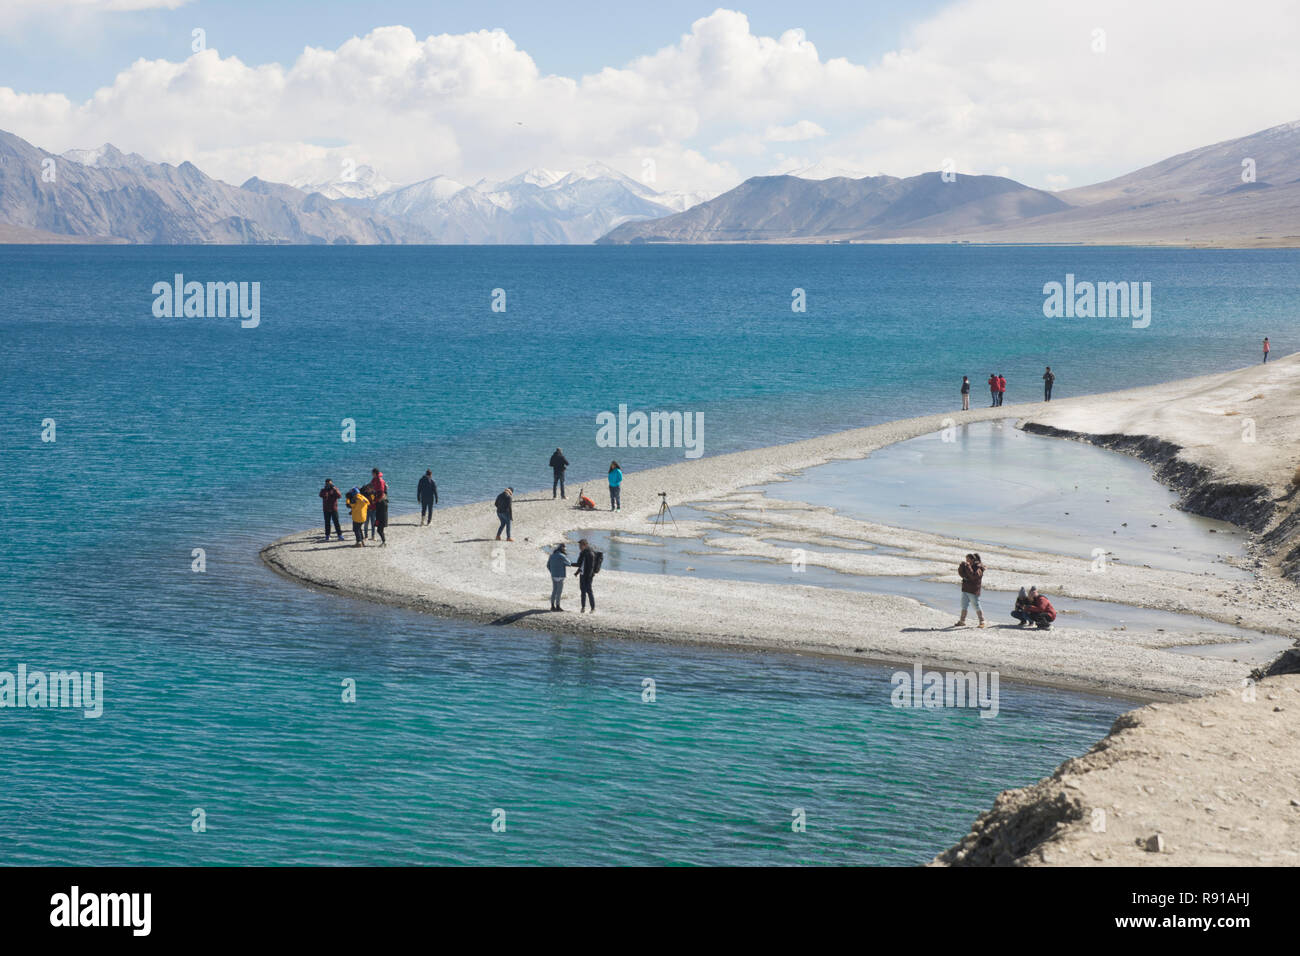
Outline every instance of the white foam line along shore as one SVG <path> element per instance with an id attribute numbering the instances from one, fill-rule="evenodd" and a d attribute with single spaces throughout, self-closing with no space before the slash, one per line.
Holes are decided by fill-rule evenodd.
<path id="1" fill-rule="evenodd" d="M 1296 589 L 1276 573 L 1277 560 L 1260 559 L 1253 582 L 1114 564 L 1103 573 L 1090 573 L 1091 555 L 1054 555 L 989 545 L 851 520 L 823 508 L 780 502 L 744 490 L 835 459 L 860 458 L 886 445 L 941 430 L 948 419 L 960 423 L 1005 419 L 1066 433 L 1150 438 L 1202 487 L 1259 487 L 1284 500 L 1299 461 L 1300 355 L 1263 366 L 1121 392 L 912 418 L 787 444 L 677 463 L 627 476 L 621 512 L 577 510 L 575 498 L 553 500 L 549 489 L 515 494 L 514 543 L 494 541 L 497 521 L 490 501 L 440 510 L 427 528 L 413 514 L 393 519 L 386 549 L 322 542 L 319 530 L 292 535 L 265 547 L 261 556 L 275 569 L 310 586 L 447 616 L 604 639 L 618 638 L 837 655 L 863 660 L 998 670 L 1003 679 L 1082 688 L 1147 699 L 1197 695 L 1233 685 L 1248 676 L 1250 663 L 1172 652 L 1171 647 L 1214 640 L 1199 636 L 1190 617 L 1187 633 L 1062 627 L 1048 632 L 1004 626 L 1004 607 L 989 607 L 990 628 L 953 629 L 959 599 L 956 566 L 965 552 L 979 549 L 989 567 L 985 587 L 1004 590 L 1035 582 L 1067 607 L 1071 596 L 1185 612 L 1292 637 L 1300 635 Z M 760 537 L 809 542 L 807 561 L 854 573 L 876 575 L 938 571 L 952 580 L 953 609 L 940 612 L 908 598 L 800 585 L 797 573 L 784 585 L 603 570 L 597 578 L 598 614 L 578 615 L 576 581 L 566 584 L 566 613 L 548 611 L 549 579 L 543 565 L 550 547 L 581 529 L 646 533 L 662 490 L 673 504 L 700 503 L 761 524 L 728 529 L 753 538 L 756 554 L 768 547 Z M 893 555 L 817 554 L 816 541 L 827 536 L 903 548 L 912 563 Z M 1241 440 L 1246 417 L 1252 421 L 1254 443 Z M 586 483 L 604 501 L 604 478 Z M 699 534 L 691 523 L 681 522 L 680 534 Z M 518 474 L 518 462 L 508 462 L 502 474 Z M 1289 509 L 1279 505 L 1272 524 Z"/>

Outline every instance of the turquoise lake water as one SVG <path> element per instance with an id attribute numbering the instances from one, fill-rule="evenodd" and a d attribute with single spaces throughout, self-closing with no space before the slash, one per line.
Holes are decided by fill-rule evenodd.
<path id="1" fill-rule="evenodd" d="M 999 790 L 1032 782 L 1103 735 L 1124 702 L 1002 684 L 1000 716 L 988 721 L 969 710 L 897 710 L 888 706 L 889 670 L 807 658 L 558 639 L 524 630 L 462 625 L 302 590 L 260 566 L 259 546 L 319 521 L 317 489 L 326 475 L 347 488 L 381 466 L 399 505 L 432 466 L 445 504 L 489 498 L 505 484 L 526 489 L 546 485 L 549 451 L 564 446 L 574 482 L 600 475 L 611 450 L 595 446 L 595 414 L 628 407 L 703 412 L 707 455 L 954 407 L 960 375 L 1009 377 L 1008 404 L 1036 398 L 1043 364 L 1055 366 L 1058 398 L 1251 364 L 1266 333 L 1283 355 L 1300 330 L 1294 303 L 1300 253 L 1239 251 L 830 246 L 682 248 L 0 248 L 0 466 L 9 486 L 9 533 L 0 537 L 0 668 L 104 671 L 104 716 L 87 720 L 74 710 L 0 709 L 0 861 L 7 863 L 702 863 L 731 864 L 920 863 L 958 838 Z M 1152 282 L 1155 308 L 1149 329 L 1120 320 L 1045 320 L 1041 286 L 1066 274 Z M 155 319 L 152 286 L 180 272 L 189 280 L 261 282 L 261 326 L 243 330 L 236 319 Z M 682 459 L 681 449 L 619 449 L 626 473 Z M 790 312 L 792 288 L 807 290 L 808 313 Z M 356 680 L 357 703 L 340 702 L 340 681 Z M 340 441 L 342 419 L 356 420 L 356 443 Z M 807 811 L 807 833 L 791 832 L 793 809 Z M 491 311 L 494 288 L 506 289 L 507 312 Z M 656 680 L 656 702 L 641 702 L 643 678 Z M 493 809 L 506 810 L 506 833 L 491 831 Z M 207 832 L 191 832 L 193 809 L 205 811 Z M 190 570 L 194 548 L 206 551 L 206 572 Z M 54 419 L 57 441 L 41 441 L 44 419 Z"/>

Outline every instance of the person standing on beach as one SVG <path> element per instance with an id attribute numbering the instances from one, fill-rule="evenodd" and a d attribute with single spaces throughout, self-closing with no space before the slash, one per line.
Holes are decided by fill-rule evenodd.
<path id="1" fill-rule="evenodd" d="M 553 550 L 547 561 L 547 567 L 552 579 L 551 604 L 550 611 L 564 611 L 560 604 L 568 568 L 572 565 L 566 553 L 566 547 L 565 543 L 560 543 Z"/>
<path id="2" fill-rule="evenodd" d="M 621 510 L 621 485 L 623 478 L 623 474 L 617 461 L 611 461 L 608 476 L 609 490 L 611 505 L 611 510 Z"/>
<path id="3" fill-rule="evenodd" d="M 438 501 L 438 495 L 436 483 L 432 477 L 431 469 L 428 469 L 418 483 L 417 488 L 417 499 L 421 506 L 421 525 L 431 524 L 434 506 Z"/>
<path id="4" fill-rule="evenodd" d="M 318 494 L 322 500 L 325 529 L 325 541 L 329 542 L 330 537 L 331 520 L 339 542 L 343 540 L 338 514 L 337 506 L 341 496 L 340 492 L 330 479 L 326 479 L 323 487 Z"/>
<path id="5" fill-rule="evenodd" d="M 998 378 L 996 373 L 991 373 L 987 383 L 989 387 L 991 398 L 991 403 L 990 407 L 996 407 L 998 403 Z"/>
<path id="6" fill-rule="evenodd" d="M 594 613 L 596 607 L 592 585 L 593 579 L 596 572 L 596 562 L 595 553 L 586 538 L 580 540 L 580 554 L 575 564 L 578 569 L 574 575 L 579 577 L 580 585 L 581 602 L 580 614 L 586 609 L 588 600 L 590 600 L 591 612 Z"/>
<path id="7" fill-rule="evenodd" d="M 1004 399 L 1007 386 L 1006 378 L 1000 373 L 997 376 L 997 399 L 996 403 L 999 408 L 1004 404 Z"/>
<path id="8" fill-rule="evenodd" d="M 1044 401 L 1050 402 L 1052 395 L 1052 390 L 1055 378 L 1050 366 L 1047 366 L 1045 372 L 1042 377 L 1044 384 Z"/>
<path id="9" fill-rule="evenodd" d="M 377 485 L 373 486 L 372 501 L 370 509 L 374 528 L 381 541 L 381 546 L 386 546 L 386 538 L 385 531 L 388 521 L 388 504 L 387 487 L 382 477 L 382 473 L 378 473 Z"/>
<path id="10" fill-rule="evenodd" d="M 979 554 L 968 554 L 963 562 L 958 568 L 958 573 L 961 580 L 961 610 L 959 620 L 955 626 L 960 627 L 965 626 L 969 606 L 973 603 L 978 619 L 980 628 L 987 627 L 979 599 L 982 588 L 982 579 L 985 569 Z"/>
<path id="11" fill-rule="evenodd" d="M 549 464 L 553 472 L 553 499 L 555 498 L 557 488 L 561 499 L 565 498 L 565 471 L 569 463 L 558 446 L 549 460 Z"/>
<path id="12" fill-rule="evenodd" d="M 366 483 L 359 488 L 360 494 L 367 499 L 367 509 L 363 532 L 365 537 L 373 540 L 374 536 L 374 511 L 370 506 L 373 502 L 375 495 L 373 487 L 370 483 Z"/>
<path id="13" fill-rule="evenodd" d="M 351 514 L 356 547 L 364 547 L 365 543 L 364 536 L 364 528 L 367 520 L 369 508 L 369 500 L 359 489 L 354 487 L 347 495 L 347 501 Z"/>
<path id="14" fill-rule="evenodd" d="M 961 387 L 962 410 L 970 410 L 970 392 L 971 388 L 968 376 L 963 376 Z"/>
<path id="15" fill-rule="evenodd" d="M 1270 350 L 1270 345 L 1269 338 L 1265 337 L 1263 341 L 1263 363 L 1266 363 L 1268 359 Z"/>
<path id="16" fill-rule="evenodd" d="M 512 502 L 513 488 L 507 487 L 502 493 L 497 496 L 494 503 L 500 523 L 496 536 L 496 540 L 500 540 L 502 531 L 506 531 L 506 541 L 513 541 L 512 532 Z"/>
<path id="17" fill-rule="evenodd" d="M 376 468 L 372 468 L 372 479 L 363 489 L 371 501 L 371 505 L 369 513 L 369 537 L 373 539 L 377 530 L 382 541 L 386 543 L 382 530 L 377 526 L 382 516 L 385 528 L 387 523 L 387 485 L 382 473 Z M 382 511 L 378 506 L 382 501 Z"/>

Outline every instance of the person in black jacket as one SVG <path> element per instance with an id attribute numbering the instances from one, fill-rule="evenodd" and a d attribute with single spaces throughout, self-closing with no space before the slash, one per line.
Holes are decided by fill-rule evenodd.
<path id="1" fill-rule="evenodd" d="M 500 523 L 495 539 L 500 541 L 502 530 L 506 531 L 506 541 L 513 541 L 512 532 L 512 500 L 513 488 L 507 487 L 495 500 L 495 506 Z"/>
<path id="2" fill-rule="evenodd" d="M 417 488 L 417 498 L 421 506 L 421 525 L 431 524 L 434 506 L 438 501 L 437 483 L 433 480 L 430 468 L 419 481 Z"/>
<path id="3" fill-rule="evenodd" d="M 577 568 L 575 576 L 579 577 L 581 598 L 581 604 L 580 613 L 585 610 L 589 599 L 592 613 L 595 611 L 595 601 L 592 589 L 592 583 L 595 571 L 595 553 L 586 538 L 579 540 L 580 550 L 578 558 L 574 563 Z"/>
<path id="4" fill-rule="evenodd" d="M 553 500 L 556 496 L 556 489 L 558 488 L 560 498 L 565 498 L 565 470 L 569 463 L 558 446 L 550 459 L 549 464 L 553 472 Z"/>

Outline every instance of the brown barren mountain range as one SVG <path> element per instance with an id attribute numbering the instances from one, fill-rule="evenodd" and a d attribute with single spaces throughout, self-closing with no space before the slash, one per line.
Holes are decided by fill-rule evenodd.
<path id="1" fill-rule="evenodd" d="M 1300 246 L 1300 121 L 1186 152 L 1106 182 L 1050 194 L 1001 177 L 957 175 L 953 182 L 934 171 L 902 180 L 887 176 L 809 181 L 790 176 L 757 177 L 720 196 L 675 215 L 619 226 L 600 241 L 611 243 L 654 242 L 942 242 L 1264 246 Z"/>

